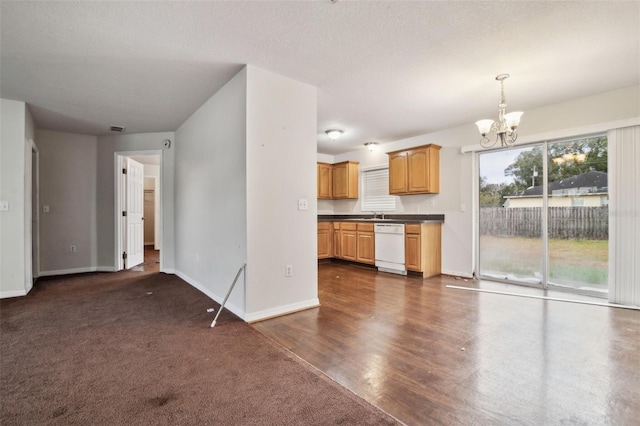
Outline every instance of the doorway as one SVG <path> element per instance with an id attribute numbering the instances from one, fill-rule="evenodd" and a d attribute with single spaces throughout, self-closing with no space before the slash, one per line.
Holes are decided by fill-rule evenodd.
<path id="1" fill-rule="evenodd" d="M 162 270 L 162 253 L 161 249 L 163 236 L 162 229 L 162 151 L 137 151 L 135 152 L 117 152 L 115 157 L 116 185 L 115 203 L 116 227 L 116 270 L 128 269 L 141 270 Z M 138 211 L 141 218 L 136 222 Z M 133 167 L 133 171 L 122 172 Z M 138 164 L 142 171 L 137 173 Z"/>
<path id="2" fill-rule="evenodd" d="M 480 278 L 606 297 L 608 290 L 608 195 L 607 172 L 607 137 L 599 136 L 542 143 L 521 147 L 478 153 L 479 200 L 477 261 Z"/>

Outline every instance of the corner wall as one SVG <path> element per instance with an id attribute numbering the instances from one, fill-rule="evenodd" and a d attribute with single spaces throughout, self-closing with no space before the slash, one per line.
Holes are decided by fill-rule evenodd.
<path id="1" fill-rule="evenodd" d="M 316 184 L 317 88 L 252 66 L 248 66 L 247 81 L 247 256 L 248 268 L 246 321 L 252 321 L 318 305 L 317 282 L 317 221 Z M 298 210 L 298 199 L 307 199 L 308 210 Z M 285 265 L 293 266 L 293 276 L 285 277 Z"/>
<path id="2" fill-rule="evenodd" d="M 25 251 L 26 244 L 25 237 L 25 161 L 26 119 L 27 115 L 25 103 L 0 98 L 0 200 L 8 202 L 9 206 L 8 211 L 0 211 L 0 298 L 26 295 L 31 283 L 27 283 Z"/>
<path id="3" fill-rule="evenodd" d="M 246 87 L 247 73 L 245 67 L 176 130 L 175 153 L 175 263 L 176 274 L 215 300 L 221 302 L 241 265 L 247 261 L 247 222 L 246 155 Z M 245 290 L 242 275 L 225 306 L 231 311 L 243 319 L 245 312 Z"/>

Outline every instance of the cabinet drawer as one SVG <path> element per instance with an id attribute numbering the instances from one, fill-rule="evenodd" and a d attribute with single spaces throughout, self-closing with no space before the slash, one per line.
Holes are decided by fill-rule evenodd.
<path id="1" fill-rule="evenodd" d="M 374 224 L 372 223 L 357 223 L 357 231 L 364 232 L 373 232 L 374 228 Z"/>
<path id="2" fill-rule="evenodd" d="M 340 229 L 343 230 L 352 231 L 356 231 L 357 227 L 357 224 L 355 223 L 348 223 L 342 222 L 340 226 Z"/>
<path id="3" fill-rule="evenodd" d="M 318 222 L 317 225 L 317 229 L 320 230 L 330 230 L 331 228 L 331 222 Z"/>
<path id="4" fill-rule="evenodd" d="M 419 224 L 406 224 L 405 226 L 405 230 L 407 234 L 420 234 L 421 225 Z"/>

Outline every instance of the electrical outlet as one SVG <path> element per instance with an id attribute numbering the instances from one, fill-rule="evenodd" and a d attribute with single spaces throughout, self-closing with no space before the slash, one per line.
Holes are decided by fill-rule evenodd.
<path id="1" fill-rule="evenodd" d="M 435 205 L 435 200 L 431 199 L 430 201 L 429 199 L 429 206 L 434 207 Z"/>
<path id="2" fill-rule="evenodd" d="M 76 245 L 70 245 L 70 251 L 71 253 L 75 253 L 77 250 Z"/>
<path id="3" fill-rule="evenodd" d="M 45 213 L 49 213 L 50 211 L 50 206 L 48 205 L 43 205 L 43 212 Z"/>
<path id="4" fill-rule="evenodd" d="M 291 265 L 286 265 L 285 268 L 285 275 L 286 277 L 290 277 L 293 276 L 293 266 Z"/>
<path id="5" fill-rule="evenodd" d="M 306 199 L 298 199 L 298 210 L 302 211 L 304 210 L 308 210 L 308 200 Z"/>

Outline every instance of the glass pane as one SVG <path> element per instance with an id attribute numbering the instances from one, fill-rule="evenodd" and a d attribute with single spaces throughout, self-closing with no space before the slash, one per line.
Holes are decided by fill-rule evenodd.
<path id="1" fill-rule="evenodd" d="M 479 197 L 479 272 L 480 276 L 534 284 L 542 284 L 543 251 L 541 219 L 542 207 L 541 190 L 537 200 L 521 195 L 526 189 L 542 185 L 542 146 L 535 146 L 480 154 L 479 159 L 480 186 Z"/>
<path id="2" fill-rule="evenodd" d="M 607 162 L 607 138 L 603 136 L 558 143 L 549 143 L 548 148 L 548 163 L 549 265 L 548 285 L 573 288 L 606 295 L 608 288 L 608 195 Z"/>

